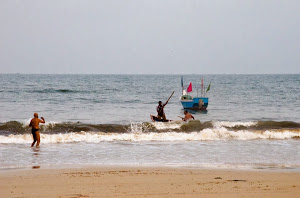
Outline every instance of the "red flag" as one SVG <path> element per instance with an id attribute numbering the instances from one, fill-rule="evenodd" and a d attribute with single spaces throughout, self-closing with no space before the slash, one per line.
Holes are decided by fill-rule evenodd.
<path id="1" fill-rule="evenodd" d="M 192 83 L 190 83 L 187 89 L 187 92 L 192 92 Z"/>

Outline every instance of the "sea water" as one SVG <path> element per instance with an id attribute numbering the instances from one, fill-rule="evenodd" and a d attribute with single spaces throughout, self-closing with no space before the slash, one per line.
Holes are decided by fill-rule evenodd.
<path id="1" fill-rule="evenodd" d="M 207 111 L 190 111 L 196 120 L 188 123 L 182 122 L 178 116 L 183 116 L 183 109 L 180 103 L 181 92 L 180 75 L 44 75 L 0 74 L 0 168 L 9 168 L 39 166 L 52 166 L 57 167 L 73 165 L 81 166 L 90 165 L 126 165 L 207 167 L 272 168 L 279 169 L 286 168 L 298 170 L 300 166 L 300 75 L 184 75 L 184 84 L 193 83 L 193 96 L 201 95 L 201 79 L 204 78 L 205 88 L 211 83 L 211 88 L 209 92 L 205 93 L 209 100 Z M 30 129 L 28 125 L 35 111 L 46 119 L 46 124 L 41 124 L 41 144 L 39 148 L 30 148 L 32 137 Z M 159 100 L 165 102 L 174 90 L 175 92 L 165 108 L 165 112 L 168 119 L 175 120 L 169 123 L 153 123 L 150 119 L 150 114 L 156 115 L 156 107 Z"/>

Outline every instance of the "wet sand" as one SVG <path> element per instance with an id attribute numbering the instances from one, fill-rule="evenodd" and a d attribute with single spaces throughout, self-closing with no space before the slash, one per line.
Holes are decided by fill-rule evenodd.
<path id="1" fill-rule="evenodd" d="M 146 167 L 104 167 L 72 169 L 45 169 L 34 166 L 31 170 L 0 170 L 0 187 L 1 197 L 53 197 L 66 198 L 89 197 L 165 197 L 169 198 L 194 197 L 278 197 L 297 197 L 300 193 L 300 173 L 289 171 L 255 170 L 200 169 L 154 167 L 150 168 Z"/>

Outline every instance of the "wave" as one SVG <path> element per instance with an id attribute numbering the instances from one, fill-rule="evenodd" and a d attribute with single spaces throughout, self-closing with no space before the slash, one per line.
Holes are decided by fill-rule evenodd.
<path id="1" fill-rule="evenodd" d="M 43 143 L 61 143 L 84 142 L 92 143 L 118 141 L 132 141 L 136 142 L 141 141 L 196 141 L 219 140 L 243 140 L 266 139 L 291 139 L 300 140 L 300 124 L 293 122 L 281 122 L 269 121 L 247 122 L 229 122 L 225 121 L 207 122 L 202 123 L 198 120 L 187 122 L 175 121 L 167 123 L 163 123 L 133 122 L 127 125 L 109 124 L 89 124 L 77 122 L 64 122 L 62 123 L 51 121 L 41 126 L 41 138 Z M 32 137 L 29 125 L 30 119 L 21 122 L 15 121 L 11 121 L 0 124 L 0 143 L 5 143 L 26 144 L 32 142 Z"/>
<path id="2" fill-rule="evenodd" d="M 235 131 L 229 130 L 223 127 L 221 128 L 205 129 L 199 132 L 184 133 L 182 132 L 158 132 L 136 133 L 114 133 L 92 132 L 73 132 L 69 133 L 49 134 L 41 134 L 41 139 L 43 143 L 73 143 L 77 142 L 98 143 L 103 142 L 126 141 L 138 142 L 145 141 L 201 141 L 224 140 L 244 140 L 267 139 L 275 139 L 279 140 L 288 139 L 296 139 L 300 138 L 300 130 L 288 131 L 289 130 L 281 131 L 243 131 L 245 130 Z M 12 135 L 4 136 L 0 135 L 0 143 L 29 144 L 32 140 L 32 136 L 29 134 L 19 134 L 15 135 L 11 134 Z"/>
<path id="3" fill-rule="evenodd" d="M 213 123 L 213 126 L 216 127 L 220 127 L 235 128 L 245 127 L 247 128 L 255 126 L 259 123 L 257 122 L 252 121 L 250 122 L 235 122 L 221 121 L 217 121 Z"/>
<path id="4" fill-rule="evenodd" d="M 187 123 L 182 121 L 174 121 L 166 123 L 154 122 L 132 122 L 126 125 L 116 124 L 93 124 L 77 122 L 62 122 L 48 121 L 40 126 L 40 131 L 43 133 L 56 133 L 87 132 L 92 132 L 115 133 L 134 133 L 157 132 L 182 132 L 186 133 L 203 131 L 205 129 L 220 129 L 224 128 L 233 131 L 242 131 L 240 130 L 252 131 L 263 130 L 261 131 L 273 130 L 277 130 L 300 129 L 300 124 L 295 122 L 287 121 L 261 121 L 239 122 L 217 121 L 201 122 L 198 120 L 194 120 Z M 0 123 L 0 135 L 21 134 L 30 134 L 30 126 L 29 128 L 30 118 L 21 122 L 17 121 L 11 121 L 3 123 Z"/>
<path id="5" fill-rule="evenodd" d="M 65 89 L 59 89 L 47 88 L 49 89 L 35 90 L 30 90 L 31 94 L 32 92 L 35 93 L 89 93 L 90 91 L 83 90 L 79 90 Z"/>
<path id="6" fill-rule="evenodd" d="M 61 123 L 51 121 L 53 122 L 47 122 L 47 123 L 43 125 L 42 123 L 40 126 L 40 131 L 43 132 L 51 132 L 55 133 L 68 132 L 94 131 L 95 132 L 116 132 L 114 133 L 123 132 L 127 132 L 129 129 L 129 125 L 107 124 L 87 124 L 79 122 L 65 122 Z M 9 134 L 13 133 L 18 134 L 23 134 L 30 133 L 30 129 L 31 130 L 29 126 L 30 120 L 27 120 L 23 122 L 14 121 L 10 121 L 2 124 L 0 124 L 0 134 Z"/>

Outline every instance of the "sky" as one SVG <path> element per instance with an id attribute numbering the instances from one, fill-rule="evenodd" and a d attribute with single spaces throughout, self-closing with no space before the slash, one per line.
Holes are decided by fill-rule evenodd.
<path id="1" fill-rule="evenodd" d="M 300 74 L 300 0 L 294 0 L 128 0 L 50 0 L 46 1 L 34 0 L 0 0 L 0 73 L 77 74 L 287 74 Z"/>

